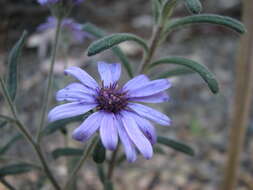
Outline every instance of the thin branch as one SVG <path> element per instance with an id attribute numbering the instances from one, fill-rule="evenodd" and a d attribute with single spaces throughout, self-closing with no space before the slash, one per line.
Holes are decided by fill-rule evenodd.
<path id="1" fill-rule="evenodd" d="M 0 119 L 2 119 L 6 120 L 10 122 L 16 122 L 16 120 L 15 119 L 5 115 L 0 114 Z"/>
<path id="2" fill-rule="evenodd" d="M 50 97 L 52 89 L 53 80 L 54 68 L 56 57 L 58 47 L 59 43 L 60 35 L 62 26 L 61 28 L 62 19 L 58 19 L 57 22 L 57 24 L 55 36 L 55 40 L 52 52 L 51 62 L 50 69 L 48 77 L 48 81 L 45 96 L 44 94 L 41 114 L 41 118 L 38 130 L 37 133 L 36 140 L 39 144 L 41 137 L 41 131 L 42 131 L 45 124 L 45 119 L 46 113 L 48 109 Z"/>
<path id="3" fill-rule="evenodd" d="M 54 177 L 51 172 L 43 154 L 40 148 L 34 140 L 30 133 L 27 129 L 23 124 L 19 118 L 17 113 L 16 108 L 12 100 L 11 99 L 7 89 L 3 80 L 0 75 L 0 85 L 3 91 L 3 95 L 9 106 L 13 116 L 14 117 L 16 121 L 15 123 L 17 127 L 20 132 L 31 145 L 34 149 L 40 161 L 47 176 L 52 184 L 56 190 L 61 190 L 60 186 L 59 185 Z"/>
<path id="4" fill-rule="evenodd" d="M 93 150 L 97 143 L 99 138 L 97 137 L 95 137 L 87 148 L 86 150 L 80 159 L 76 166 L 72 172 L 63 189 L 64 190 L 69 190 L 70 187 L 73 181 L 76 177 L 76 176 L 83 165 L 84 165 L 85 161 L 86 161 Z"/>
<path id="5" fill-rule="evenodd" d="M 6 180 L 4 178 L 0 178 L 0 182 L 7 188 L 10 190 L 15 190 L 17 189 L 13 186 Z"/>
<path id="6" fill-rule="evenodd" d="M 113 153 L 111 159 L 109 163 L 107 177 L 108 180 L 111 180 L 113 176 L 115 165 L 116 160 L 117 156 L 117 155 L 119 151 L 120 146 L 118 145 L 120 145 L 119 142 L 116 149 Z"/>

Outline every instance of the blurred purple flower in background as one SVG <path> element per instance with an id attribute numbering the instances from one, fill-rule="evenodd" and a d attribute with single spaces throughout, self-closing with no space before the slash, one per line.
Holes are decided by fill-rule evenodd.
<path id="1" fill-rule="evenodd" d="M 39 3 L 42 5 L 46 5 L 53 4 L 63 1 L 61 0 L 38 0 L 38 4 Z M 69 0 L 73 2 L 71 3 L 77 4 L 82 2 L 85 0 Z"/>
<path id="2" fill-rule="evenodd" d="M 135 102 L 154 103 L 159 103 L 168 101 L 169 97 L 165 91 L 171 86 L 170 82 L 166 79 L 162 79 L 151 81 L 144 75 L 140 75 L 130 80 L 121 89 L 118 84 L 121 73 L 121 64 L 110 64 L 103 62 L 98 62 L 98 69 L 102 82 L 101 86 L 87 73 L 83 70 L 77 67 L 71 67 L 64 71 L 65 73 L 72 76 L 81 82 L 79 83 L 75 82 L 62 89 L 57 92 L 56 97 L 57 101 L 65 101 L 72 102 L 57 106 L 50 111 L 48 117 L 50 122 L 62 119 L 69 118 L 83 114 L 95 108 L 96 112 L 92 114 L 77 128 L 73 131 L 73 138 L 79 141 L 86 142 L 98 129 L 103 145 L 110 150 L 115 150 L 117 146 L 119 137 L 123 145 L 128 162 L 132 162 L 136 160 L 136 146 L 139 151 L 146 159 L 150 159 L 153 154 L 153 150 L 152 145 L 156 143 L 157 138 L 155 128 L 148 120 L 150 120 L 164 126 L 169 126 L 171 121 L 167 116 L 159 112 L 154 109 Z"/>
<path id="3" fill-rule="evenodd" d="M 90 37 L 92 36 L 88 33 L 82 30 L 82 25 L 69 18 L 66 18 L 62 20 L 62 29 L 64 34 L 64 32 L 68 34 L 69 34 L 69 36 L 73 42 L 82 43 L 86 37 Z M 40 32 L 51 29 L 55 29 L 57 24 L 57 19 L 54 17 L 48 17 L 46 22 L 38 26 L 37 30 Z"/>

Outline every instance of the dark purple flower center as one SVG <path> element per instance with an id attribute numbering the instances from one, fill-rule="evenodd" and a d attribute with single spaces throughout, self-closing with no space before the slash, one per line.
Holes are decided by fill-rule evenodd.
<path id="1" fill-rule="evenodd" d="M 98 95 L 96 99 L 99 105 L 98 107 L 101 111 L 102 110 L 110 112 L 117 113 L 126 107 L 127 103 L 127 98 L 125 97 L 125 93 L 122 92 L 115 87 L 117 86 L 116 84 L 109 87 L 103 87 L 99 90 Z"/>

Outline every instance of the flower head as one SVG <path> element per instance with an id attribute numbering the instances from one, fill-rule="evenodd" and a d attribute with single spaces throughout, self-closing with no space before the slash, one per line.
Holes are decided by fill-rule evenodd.
<path id="1" fill-rule="evenodd" d="M 121 68 L 120 64 L 110 64 L 103 62 L 98 62 L 98 70 L 102 81 L 100 85 L 88 74 L 83 70 L 77 67 L 70 67 L 64 72 L 80 81 L 71 84 L 57 92 L 56 97 L 57 101 L 66 101 L 71 102 L 57 106 L 51 110 L 48 116 L 50 122 L 83 114 L 91 110 L 97 111 L 92 114 L 77 128 L 73 131 L 73 139 L 80 141 L 85 142 L 98 130 L 104 147 L 110 150 L 115 150 L 118 142 L 118 137 L 121 141 L 128 161 L 132 162 L 136 160 L 136 147 L 146 159 L 150 159 L 153 154 L 153 150 L 152 146 L 156 141 L 156 132 L 153 125 L 149 120 L 165 126 L 169 126 L 171 122 L 167 116 L 147 106 L 138 103 L 136 102 L 153 103 L 167 102 L 169 98 L 165 91 L 171 86 L 170 82 L 166 79 L 162 79 L 151 81 L 144 75 L 140 75 L 127 82 L 123 87 L 119 87 L 118 83 L 121 73 Z"/>
<path id="2" fill-rule="evenodd" d="M 50 5 L 62 2 L 64 0 L 38 0 L 38 4 L 39 3 L 42 5 Z M 85 0 L 71 0 L 73 4 L 78 4 L 84 1 Z"/>
<path id="3" fill-rule="evenodd" d="M 73 20 L 74 19 L 68 18 L 64 18 L 62 21 L 62 27 L 64 35 L 73 42 L 75 42 L 82 43 L 86 37 L 90 37 L 92 36 L 88 33 L 82 30 L 82 28 L 81 24 L 78 23 Z M 38 26 L 37 30 L 40 32 L 43 31 L 53 29 L 55 29 L 57 24 L 57 19 L 54 17 L 48 17 L 46 22 Z"/>

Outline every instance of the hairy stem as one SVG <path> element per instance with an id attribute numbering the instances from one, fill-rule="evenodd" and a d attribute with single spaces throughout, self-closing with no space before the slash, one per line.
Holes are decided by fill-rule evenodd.
<path id="1" fill-rule="evenodd" d="M 120 147 L 118 143 L 116 150 L 113 152 L 111 159 L 109 163 L 107 177 L 108 180 L 111 180 L 113 176 L 115 165 L 116 160 L 118 152 L 119 152 L 119 149 Z"/>
<path id="2" fill-rule="evenodd" d="M 31 145 L 34 149 L 40 161 L 47 176 L 52 184 L 56 190 L 61 190 L 61 189 L 51 172 L 49 168 L 42 152 L 40 148 L 36 142 L 35 142 L 30 133 L 20 120 L 17 113 L 16 108 L 9 94 L 4 82 L 2 78 L 0 76 L 0 84 L 3 91 L 3 95 L 9 106 L 13 116 L 16 121 L 15 122 L 16 125 L 20 132 Z"/>
<path id="3" fill-rule="evenodd" d="M 252 56 L 253 48 L 253 27 L 252 23 L 253 9 L 253 1 L 244 0 L 244 14 L 243 19 L 247 29 L 249 31 L 242 37 L 241 42 L 236 71 L 236 91 L 232 116 L 230 136 L 230 142 L 229 146 L 228 159 L 226 165 L 225 176 L 223 185 L 221 190 L 232 190 L 236 189 L 238 173 L 239 173 L 240 159 L 240 155 L 242 151 L 243 147 L 243 143 L 245 139 L 246 130 L 248 125 L 250 111 L 253 95 L 253 54 Z"/>
<path id="4" fill-rule="evenodd" d="M 62 20 L 60 19 L 57 20 L 57 25 L 56 29 L 54 45 L 52 51 L 51 61 L 49 74 L 48 77 L 48 81 L 46 91 L 43 98 L 42 110 L 41 114 L 41 118 L 36 138 L 37 142 L 40 142 L 41 136 L 41 131 L 42 131 L 45 124 L 45 117 L 48 109 L 51 92 L 52 88 L 53 80 L 54 67 L 56 58 L 57 51 L 59 43 L 59 41 L 61 30 L 61 26 Z"/>
<path id="5" fill-rule="evenodd" d="M 140 73 L 146 72 L 145 71 L 145 70 L 147 66 L 150 62 L 152 59 L 159 44 L 160 37 L 163 29 L 163 25 L 160 24 L 154 27 L 156 28 L 153 29 L 153 33 L 151 38 L 149 48 L 149 52 L 144 56 L 142 61 L 140 65 L 139 72 Z"/>
<path id="6" fill-rule="evenodd" d="M 97 137 L 95 137 L 87 148 L 86 150 L 80 159 L 76 166 L 73 170 L 63 189 L 64 190 L 69 190 L 70 187 L 77 174 L 86 161 L 93 150 L 97 143 L 99 138 Z"/>
<path id="7" fill-rule="evenodd" d="M 144 55 L 138 71 L 139 71 L 139 74 L 144 73 L 145 73 L 146 70 L 148 65 L 149 65 L 161 41 L 161 39 L 165 25 L 167 22 L 172 13 L 177 1 L 176 0 L 173 0 L 169 1 L 164 1 L 163 4 L 159 17 L 158 22 L 158 24 L 154 25 L 153 30 L 153 32 L 150 40 L 149 49 L 148 53 Z"/>

